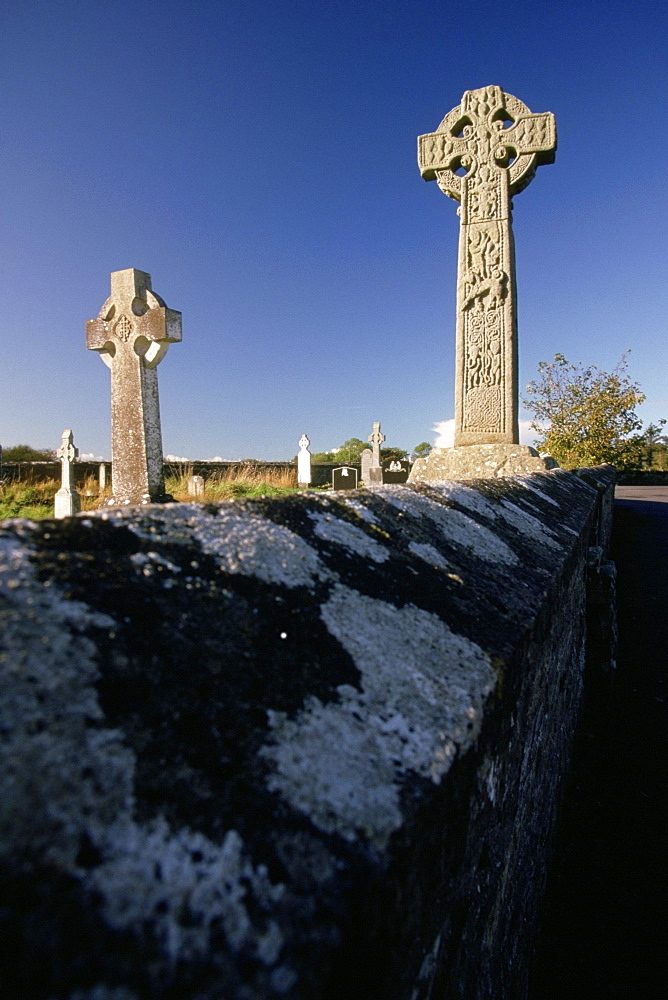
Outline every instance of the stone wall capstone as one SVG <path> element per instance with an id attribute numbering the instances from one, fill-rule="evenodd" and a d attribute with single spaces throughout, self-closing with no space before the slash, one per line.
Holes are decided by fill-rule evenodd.
<path id="1" fill-rule="evenodd" d="M 613 471 L 606 467 L 575 475 L 561 470 L 497 480 L 382 487 L 352 494 L 307 494 L 210 505 L 186 503 L 83 514 L 60 521 L 0 523 L 0 823 L 0 971 L 6 996 L 48 1000 L 168 1000 L 172 998 L 424 1000 L 525 997 L 527 969 L 559 795 L 583 691 L 589 549 L 606 545 L 602 505 L 612 489 Z"/>

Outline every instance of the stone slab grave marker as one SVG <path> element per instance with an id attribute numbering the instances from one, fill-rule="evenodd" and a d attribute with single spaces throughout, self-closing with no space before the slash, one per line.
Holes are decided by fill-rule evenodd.
<path id="1" fill-rule="evenodd" d="M 369 470 L 373 462 L 373 453 L 370 449 L 366 448 L 360 453 L 361 471 L 361 479 L 367 486 L 369 482 L 368 473 L 369 475 Z"/>
<path id="2" fill-rule="evenodd" d="M 515 264 L 511 222 L 512 196 L 527 187 L 539 165 L 554 162 L 556 147 L 556 125 L 552 112 L 533 114 L 524 103 L 495 85 L 464 92 L 461 104 L 446 115 L 436 131 L 418 138 L 418 162 L 423 179 L 436 180 L 441 192 L 461 203 L 457 291 L 457 304 L 454 449 L 434 449 L 427 458 L 416 461 L 411 480 L 456 477 L 469 467 L 478 475 L 485 476 L 543 469 L 547 467 L 534 450 L 519 445 L 518 416 L 518 363 Z M 472 452 L 462 446 L 485 446 Z"/>
<path id="3" fill-rule="evenodd" d="M 105 302 L 97 318 L 86 322 L 87 348 L 98 352 L 111 371 L 112 451 L 112 495 L 102 506 L 146 504 L 174 500 L 165 493 L 157 375 L 157 366 L 164 357 L 171 343 L 181 341 L 181 313 L 167 308 L 163 300 L 152 291 L 150 274 L 132 268 L 111 273 L 111 295 Z"/>
<path id="4" fill-rule="evenodd" d="M 334 490 L 355 489 L 358 485 L 358 476 L 357 469 L 353 467 L 340 467 L 332 470 L 332 485 Z"/>
<path id="5" fill-rule="evenodd" d="M 188 495 L 197 498 L 202 498 L 204 494 L 205 483 L 204 478 L 200 475 L 192 475 L 188 478 L 187 489 Z"/>
<path id="6" fill-rule="evenodd" d="M 368 440 L 372 445 L 372 460 L 367 472 L 368 477 L 365 481 L 367 486 L 372 485 L 379 485 L 383 482 L 381 461 L 380 454 L 380 448 L 382 444 L 386 439 L 385 435 L 380 431 L 380 422 L 374 422 L 372 434 L 368 436 Z"/>
<path id="7" fill-rule="evenodd" d="M 311 454 L 309 450 L 310 441 L 306 434 L 303 434 L 299 441 L 299 452 L 297 458 L 298 485 L 307 487 L 311 482 Z"/>
<path id="8" fill-rule="evenodd" d="M 55 495 L 54 508 L 54 517 L 59 519 L 74 515 L 80 511 L 81 507 L 80 497 L 73 483 L 73 464 L 79 453 L 73 442 L 73 433 L 71 429 L 65 429 L 62 434 L 61 444 L 56 453 L 57 457 L 61 460 L 61 487 Z"/>
<path id="9" fill-rule="evenodd" d="M 407 482 L 411 469 L 411 463 L 407 460 L 387 459 L 382 462 L 383 484 L 401 484 Z"/>

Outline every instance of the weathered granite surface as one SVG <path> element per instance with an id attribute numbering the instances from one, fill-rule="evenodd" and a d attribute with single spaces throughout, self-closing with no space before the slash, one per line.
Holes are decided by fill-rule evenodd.
<path id="1" fill-rule="evenodd" d="M 521 997 L 556 805 L 581 698 L 585 644 L 587 555 L 592 544 L 605 543 L 601 500 L 611 488 L 612 470 L 604 468 L 578 476 L 560 470 L 512 479 L 383 488 L 347 495 L 307 495 L 214 505 L 182 504 L 97 512 L 59 521 L 0 524 L 0 973 L 5 997 L 38 1000 L 249 1000 L 359 997 L 368 1000 Z"/>
<path id="2" fill-rule="evenodd" d="M 550 457 L 541 457 L 535 449 L 527 445 L 498 443 L 447 448 L 434 448 L 427 457 L 416 460 L 409 476 L 410 482 L 492 478 L 539 472 L 558 467 L 556 461 Z"/>

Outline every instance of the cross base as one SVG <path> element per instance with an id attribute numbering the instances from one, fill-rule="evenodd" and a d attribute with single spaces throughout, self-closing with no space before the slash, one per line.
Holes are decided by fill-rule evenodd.
<path id="1" fill-rule="evenodd" d="M 177 502 L 171 494 L 159 494 L 152 496 L 146 492 L 142 494 L 123 495 L 117 494 L 113 495 L 106 499 L 100 504 L 99 509 L 108 508 L 117 508 L 152 504 L 171 503 Z"/>
<path id="2" fill-rule="evenodd" d="M 81 511 L 81 502 L 79 493 L 73 488 L 63 487 L 55 493 L 54 504 L 54 517 L 60 519 L 75 515 Z"/>
<path id="3" fill-rule="evenodd" d="M 409 476 L 409 482 L 445 481 L 450 480 L 499 478 L 512 475 L 532 473 L 558 468 L 556 460 L 549 456 L 542 458 L 533 447 L 517 444 L 505 444 L 497 443 L 461 447 L 433 449 L 427 457 L 416 460 Z"/>

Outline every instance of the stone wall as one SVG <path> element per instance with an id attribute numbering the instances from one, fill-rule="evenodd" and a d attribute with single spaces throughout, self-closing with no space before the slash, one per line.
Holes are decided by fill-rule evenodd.
<path id="1" fill-rule="evenodd" d="M 0 948 L 5 996 L 35 1000 L 214 1000 L 341 1000 L 424 1000 L 523 997 L 559 793 L 581 702 L 587 642 L 587 596 L 603 559 L 614 472 L 606 467 L 576 475 L 561 470 L 500 480 L 387 487 L 347 494 L 311 494 L 209 505 L 184 504 L 88 514 L 58 522 L 9 521 L 0 525 L 1 722 Z"/>

